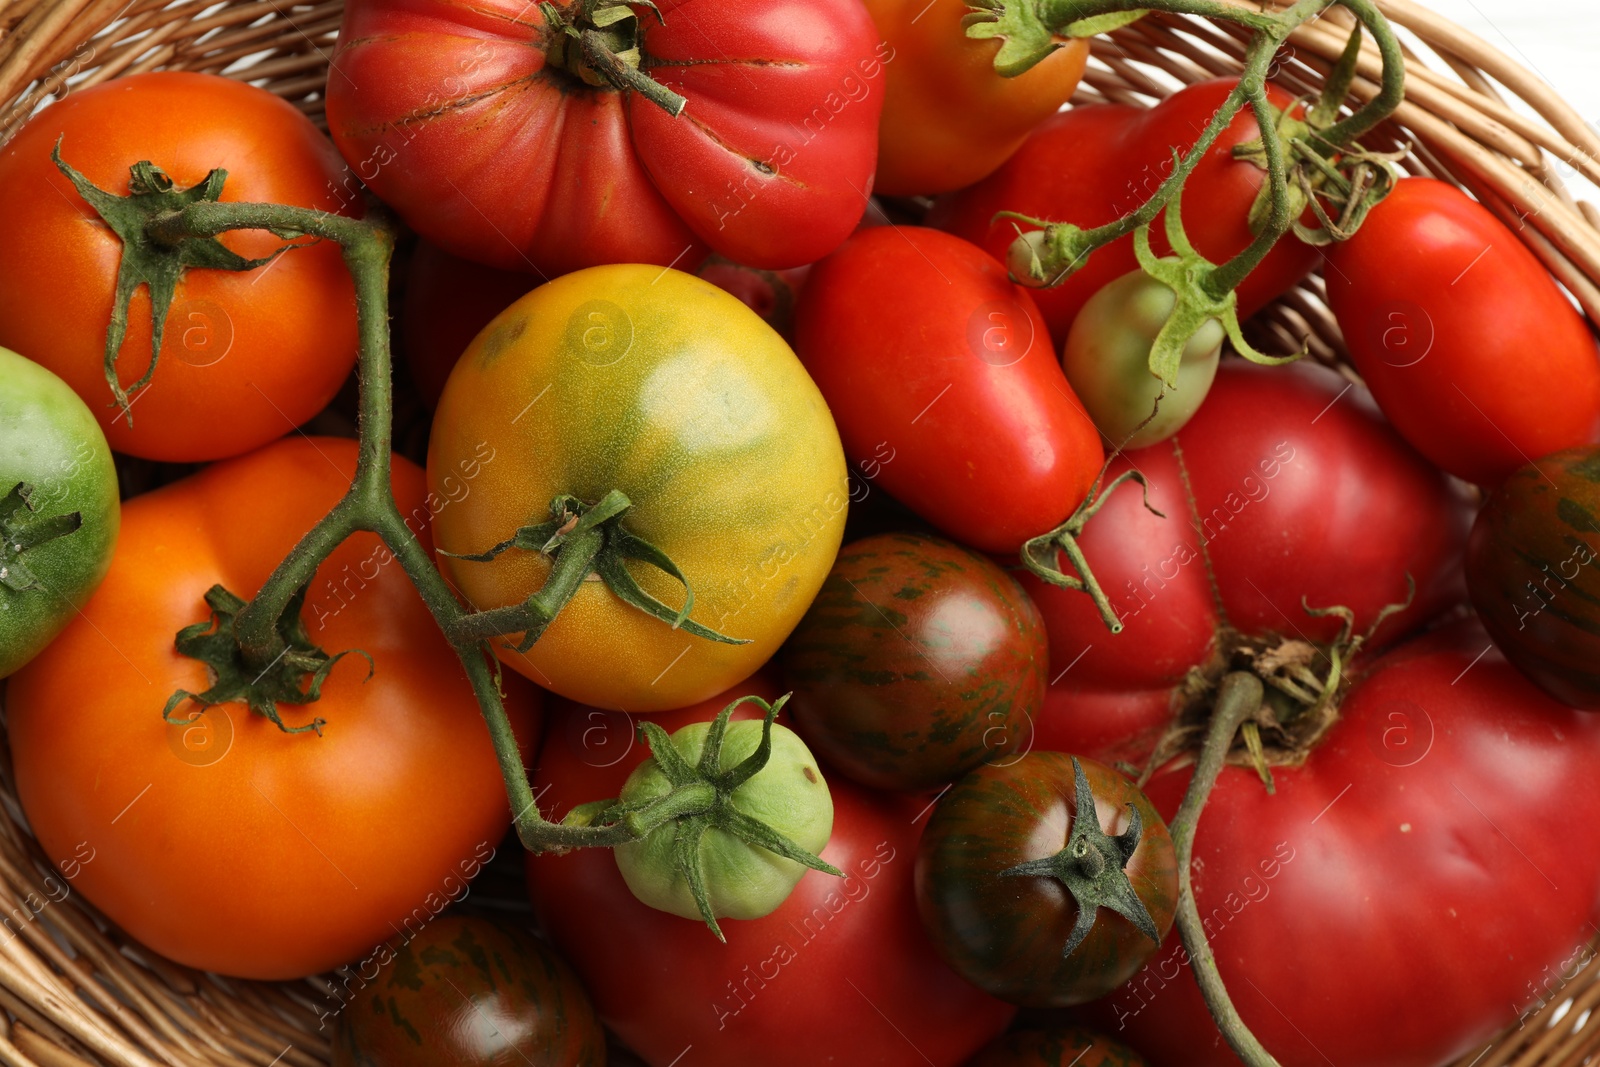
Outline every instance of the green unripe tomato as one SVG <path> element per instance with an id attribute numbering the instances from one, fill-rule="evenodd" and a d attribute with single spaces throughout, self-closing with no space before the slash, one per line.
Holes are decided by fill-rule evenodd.
<path id="1" fill-rule="evenodd" d="M 813 755 L 796 733 L 778 723 L 771 726 L 771 757 L 763 769 L 729 793 L 726 802 L 739 812 L 763 823 L 813 854 L 819 854 L 830 838 L 833 820 L 833 801 Z M 701 867 L 713 915 L 719 918 L 754 919 L 770 914 L 790 895 L 806 867 L 713 827 L 705 831 L 699 845 Z M 640 839 L 617 847 L 614 851 L 621 874 L 634 895 L 648 906 L 687 918 L 701 918 L 685 878 L 676 870 L 674 850 L 679 823 L 670 822 Z M 674 788 L 653 757 L 637 767 L 625 782 L 618 800 L 629 805 L 667 795 Z M 740 720 L 728 724 L 718 770 L 730 770 L 757 750 L 764 726 L 760 720 Z M 671 734 L 670 742 L 688 764 L 698 765 L 711 723 L 693 723 Z"/>
<path id="2" fill-rule="evenodd" d="M 107 572 L 121 521 L 117 479 L 105 436 L 87 406 L 70 387 L 43 366 L 0 347 L 0 678 L 11 674 L 44 648 L 85 604 Z M 11 494 L 20 483 L 32 488 L 26 505 Z M 75 513 L 81 521 L 74 530 L 59 517 Z M 57 534 L 34 545 L 30 542 L 45 530 Z"/>
<path id="3" fill-rule="evenodd" d="M 1099 430 L 1114 444 L 1135 450 L 1171 438 L 1190 420 L 1208 394 L 1218 366 L 1225 330 L 1216 319 L 1207 320 L 1185 346 L 1175 387 L 1161 395 L 1164 383 L 1149 371 L 1151 345 L 1177 304 L 1173 289 L 1137 269 L 1109 283 L 1088 300 L 1074 320 L 1063 347 L 1062 361 L 1065 374 Z M 1134 431 L 1150 415 L 1160 394 L 1159 412 L 1148 424 Z"/>

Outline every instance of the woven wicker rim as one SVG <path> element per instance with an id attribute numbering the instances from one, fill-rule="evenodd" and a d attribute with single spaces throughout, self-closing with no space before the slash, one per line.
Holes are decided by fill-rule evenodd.
<path id="1" fill-rule="evenodd" d="M 8 751 L 0 750 L 0 983 L 0 1063 L 8 1067 L 223 1067 L 319 1067 L 330 1061 L 326 1016 L 344 1000 L 337 975 L 283 983 L 243 982 L 195 972 L 152 955 L 106 921 L 52 867 L 30 835 L 15 799 Z M 1456 182 L 1493 209 L 1568 288 L 1593 323 L 1600 323 L 1600 209 L 1569 194 L 1553 166 L 1558 160 L 1600 186 L 1600 135 L 1536 75 L 1479 38 L 1409 0 L 1377 0 L 1382 12 L 1432 52 L 1408 51 L 1407 99 L 1391 121 L 1365 140 L 1373 150 L 1406 150 L 1401 169 Z M 42 105 L 62 94 L 123 75 L 164 68 L 219 73 L 257 84 L 293 102 L 321 124 L 323 85 L 343 6 L 342 0 L 295 5 L 269 0 L 0 0 L 0 145 Z M 1094 42 L 1090 67 L 1074 102 L 1152 103 L 1183 84 L 1240 71 L 1246 36 L 1238 27 L 1158 14 Z M 1591 948 L 1576 955 L 1572 968 L 1547 982 L 1544 1003 L 1492 1046 L 1464 1057 L 1459 1067 L 1575 1067 L 1600 1048 L 1600 956 Z M 1252 340 L 1286 352 L 1308 343 L 1315 358 L 1348 372 L 1343 343 L 1315 275 L 1251 321 Z M 1273 78 L 1292 91 L 1314 94 L 1344 45 L 1350 21 L 1338 8 L 1295 31 Z M 1359 102 L 1376 94 L 1380 62 L 1369 41 L 1350 95 Z M 1240 8 L 1259 9 L 1247 0 L 1223 0 Z"/>

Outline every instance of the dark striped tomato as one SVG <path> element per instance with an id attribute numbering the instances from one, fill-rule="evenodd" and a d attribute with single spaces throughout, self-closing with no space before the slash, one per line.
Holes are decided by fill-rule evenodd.
<path id="1" fill-rule="evenodd" d="M 1042 618 L 1019 584 L 993 562 L 942 539 L 922 534 L 885 534 L 861 539 L 842 550 L 821 591 L 779 655 L 798 730 L 821 759 L 851 778 L 879 788 L 919 790 L 948 783 L 984 761 L 1013 750 L 1026 736 L 1046 690 L 1048 645 Z"/>
<path id="2" fill-rule="evenodd" d="M 963 778 L 939 801 L 924 833 L 915 869 L 918 910 L 936 946 L 959 974 L 994 996 L 1025 1006 L 1061 1007 L 1096 999 L 1123 984 L 1158 950 L 1158 944 L 1127 919 L 1108 908 L 1100 908 L 1086 937 L 1070 953 L 1065 951 L 1080 913 L 1074 897 L 1055 877 L 1005 875 L 1011 868 L 1066 852 L 1078 811 L 1073 758 L 1057 752 L 1033 752 L 1009 764 L 987 764 Z M 1161 937 L 1171 929 L 1178 896 L 1175 850 L 1164 820 L 1140 790 L 1115 770 L 1091 759 L 1078 760 L 1095 801 L 1094 816 L 1105 834 L 1115 837 L 1128 830 L 1136 807 L 1144 830 L 1122 869 Z"/>
<path id="3" fill-rule="evenodd" d="M 603 1067 L 606 1041 L 588 999 L 571 970 L 551 949 L 525 931 L 474 918 L 447 915 L 414 932 L 409 928 L 371 957 L 379 976 L 358 990 L 342 1011 L 333 1049 L 333 1067 L 483 1067 L 513 1063 L 530 1067 Z"/>
<path id="4" fill-rule="evenodd" d="M 1130 1048 L 1094 1032 L 1078 1028 L 1016 1030 L 999 1037 L 969 1063 L 966 1067 L 1146 1067 L 1146 1061 Z"/>
<path id="5" fill-rule="evenodd" d="M 1560 702 L 1587 710 L 1600 710 L 1600 515 L 1600 445 L 1558 452 L 1519 469 L 1494 493 L 1478 517 L 1468 543 L 1467 572 L 1470 595 L 1493 639 L 1511 662 Z"/>

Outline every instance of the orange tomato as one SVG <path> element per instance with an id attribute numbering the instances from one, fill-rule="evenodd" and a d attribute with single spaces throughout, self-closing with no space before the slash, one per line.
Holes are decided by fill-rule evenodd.
<path id="1" fill-rule="evenodd" d="M 333 146 L 300 111 L 271 93 L 221 76 L 162 71 L 121 78 L 70 94 L 33 117 L 0 153 L 0 198 L 15 208 L 0 216 L 0 343 L 43 365 L 67 382 L 95 413 L 113 451 L 171 462 L 205 460 L 240 454 L 288 433 L 327 405 L 349 374 L 358 349 L 354 290 L 337 245 L 328 242 L 295 249 L 250 272 L 192 269 L 180 280 L 166 320 L 160 359 L 149 387 L 131 393 L 131 426 L 115 406 L 104 368 L 104 349 L 123 244 L 51 161 L 58 139 L 62 159 L 104 191 L 127 194 L 131 165 L 149 159 L 183 189 L 198 184 L 216 167 L 229 171 L 220 200 L 294 205 L 359 215 L 362 201 Z M 151 362 L 151 308 L 147 288 L 134 292 L 116 370 L 124 387 L 137 382 Z M 284 243 L 264 230 L 223 234 L 220 243 L 242 256 L 258 259 Z"/>
<path id="2" fill-rule="evenodd" d="M 46 650 L 10 679 L 7 702 L 18 797 L 41 846 L 72 887 L 147 947 L 188 966 L 250 978 L 287 980 L 364 958 L 386 939 L 426 922 L 456 898 L 503 838 L 511 818 L 494 754 L 465 673 L 401 568 L 374 534 L 352 536 L 322 565 L 309 588 L 302 617 L 310 638 L 329 653 L 360 648 L 373 662 L 352 653 L 334 667 L 314 705 L 278 707 L 290 726 L 325 718 L 321 733 L 288 734 L 241 704 L 214 705 L 185 726 L 165 723 L 162 708 L 174 690 L 206 690 L 209 668 L 174 651 L 175 632 L 207 617 L 203 593 L 218 581 L 240 597 L 252 595 L 304 532 L 340 498 L 355 468 L 355 441 L 292 438 L 128 501 L 110 573 L 82 613 Z M 392 487 L 420 538 L 429 543 L 423 471 L 397 457 Z M 532 687 L 508 675 L 505 705 L 519 737 L 531 747 L 538 722 Z M 185 702 L 173 714 L 195 715 L 199 705 Z"/>
<path id="3" fill-rule="evenodd" d="M 877 27 L 894 52 L 885 65 L 886 81 L 875 192 L 885 196 L 930 195 L 956 190 L 988 176 L 1009 158 L 1037 125 L 1061 108 L 1073 94 L 1085 70 L 1089 50 L 1087 40 L 1071 40 L 1028 71 L 1014 79 L 999 75 L 993 65 L 999 41 L 967 39 L 960 21 L 969 8 L 965 0 L 865 0 Z"/>

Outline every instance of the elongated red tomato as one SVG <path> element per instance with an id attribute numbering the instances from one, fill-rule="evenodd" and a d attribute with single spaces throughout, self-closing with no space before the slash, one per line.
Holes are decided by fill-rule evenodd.
<path id="1" fill-rule="evenodd" d="M 797 311 L 796 351 L 829 402 L 850 462 L 917 513 L 967 545 L 994 552 L 1014 552 L 1024 540 L 1053 530 L 1080 504 L 1104 459 L 1098 433 L 1061 371 L 1049 333 L 1029 291 L 1009 281 L 1004 266 L 983 250 L 949 234 L 925 228 L 879 227 L 860 231 L 812 270 Z"/>
<path id="2" fill-rule="evenodd" d="M 328 118 L 334 139 L 361 179 L 424 236 L 454 254 L 505 268 L 553 274 L 616 261 L 694 264 L 705 246 L 748 266 L 786 269 L 819 259 L 846 237 L 860 219 L 872 188 L 884 57 L 870 18 L 857 0 L 766 0 L 738 5 L 712 0 L 661 0 L 658 14 L 641 6 L 576 3 L 538 4 L 517 0 L 378 0 L 347 5 L 328 87 Z M 678 117 L 636 91 L 618 91 L 546 13 L 603 42 L 614 60 L 688 100 Z"/>
<path id="3" fill-rule="evenodd" d="M 1339 321 L 1353 361 L 1388 418 L 1419 451 L 1452 474 L 1490 487 L 1519 467 L 1558 450 L 1600 441 L 1600 354 L 1587 324 L 1534 255 L 1489 210 L 1455 187 L 1432 179 L 1407 177 L 1372 213 L 1354 237 L 1331 250 L 1327 273 L 1328 301 Z"/>
<path id="4" fill-rule="evenodd" d="M 1189 85 L 1150 110 L 1127 105 L 1085 105 L 1060 113 L 1043 124 L 1001 168 L 984 181 L 938 202 L 928 222 L 979 244 L 1002 261 L 1017 231 L 1013 219 L 994 219 L 998 211 L 1012 211 L 1087 228 L 1104 224 L 1141 206 L 1172 171 L 1172 151 L 1191 147 L 1236 83 L 1228 78 Z M 1259 138 L 1258 128 L 1247 107 L 1222 133 L 1187 181 L 1181 207 L 1187 232 L 1197 250 L 1217 263 L 1243 250 L 1252 239 L 1247 214 L 1266 176 L 1260 165 L 1233 157 L 1234 146 Z M 1130 235 L 1095 252 L 1081 269 L 1058 286 L 1037 292 L 1036 298 L 1054 337 L 1062 341 L 1079 309 L 1100 287 L 1138 267 Z M 1308 273 L 1318 261 L 1317 251 L 1292 237 L 1281 240 L 1237 289 L 1241 317 L 1248 317 Z M 1279 109 L 1292 103 L 1288 94 L 1269 86 L 1269 97 Z M 1162 255 L 1168 250 L 1159 222 L 1152 231 L 1153 244 Z"/>

